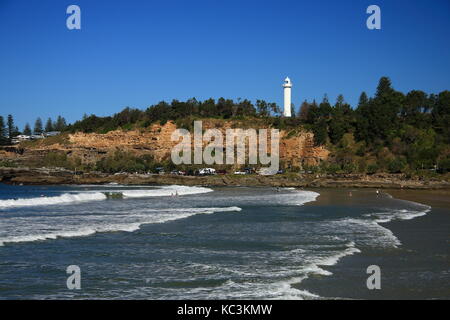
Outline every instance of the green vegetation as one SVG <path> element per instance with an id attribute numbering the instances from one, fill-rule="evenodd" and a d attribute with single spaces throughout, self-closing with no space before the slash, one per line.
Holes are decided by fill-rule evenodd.
<path id="1" fill-rule="evenodd" d="M 15 163 L 16 162 L 5 160 L 0 160 L 0 167 L 5 167 L 14 168 L 19 166 Z"/>
<path id="2" fill-rule="evenodd" d="M 5 126 L 4 118 L 1 115 L 0 117 L 0 145 L 4 145 L 8 143 L 6 127 Z"/>
<path id="3" fill-rule="evenodd" d="M 126 152 L 118 150 L 116 150 L 114 154 L 106 157 L 97 162 L 95 166 L 96 170 L 107 173 L 126 172 L 132 173 L 137 172 L 144 173 L 142 172 L 154 171 L 159 164 L 155 163 L 154 159 L 149 155 L 145 155 L 141 157 L 137 157 Z"/>
<path id="4" fill-rule="evenodd" d="M 72 170 L 88 170 L 93 169 L 83 165 L 80 158 L 74 157 L 69 158 L 66 153 L 62 152 L 57 152 L 53 151 L 46 154 L 43 159 L 42 163 L 39 163 L 38 166 L 51 167 L 55 167 L 64 168 Z"/>
<path id="5" fill-rule="evenodd" d="M 331 152 L 330 159 L 316 167 L 302 169 L 313 172 L 342 173 L 363 173 L 372 174 L 380 172 L 413 174 L 418 173 L 425 174 L 446 173 L 450 171 L 450 91 L 444 91 L 438 94 L 430 94 L 417 90 L 413 90 L 405 94 L 394 89 L 388 77 L 381 77 L 374 97 L 369 97 L 365 92 L 361 94 L 358 105 L 353 109 L 340 94 L 335 103 L 331 103 L 326 95 L 320 103 L 304 101 L 299 110 L 292 118 L 282 118 L 279 105 L 258 99 L 254 105 L 249 100 L 213 99 L 199 101 L 193 98 L 183 102 L 174 99 L 170 104 L 164 101 L 143 110 L 128 107 L 110 117 L 85 116 L 68 127 L 61 116 L 55 123 L 49 119 L 45 129 L 70 132 L 103 133 L 118 129 L 127 130 L 145 128 L 154 123 L 164 124 L 171 119 L 180 128 L 192 129 L 194 120 L 207 118 L 215 120 L 218 127 L 225 121 L 233 120 L 233 127 L 245 128 L 262 126 L 282 129 L 288 132 L 287 137 L 295 136 L 303 130 L 313 131 L 316 146 L 325 145 Z M 122 152 L 117 153 L 98 162 L 95 167 L 103 172 L 133 171 L 149 171 L 157 165 L 151 158 L 137 158 Z M 8 118 L 8 128 L 0 116 L 0 144 L 7 139 L 8 132 L 15 132 L 13 122 Z M 42 121 L 37 119 L 34 132 L 42 131 Z M 165 167 L 168 171 L 174 165 L 167 162 Z M 24 131 L 30 132 L 28 124 Z"/>
<path id="6" fill-rule="evenodd" d="M 13 117 L 10 113 L 7 117 L 6 125 L 4 118 L 0 115 L 0 146 L 8 145 L 12 145 L 12 140 L 19 135 L 23 134 L 29 136 L 33 134 L 41 134 L 45 132 L 56 131 L 62 132 L 66 130 L 67 128 L 66 120 L 62 117 L 60 115 L 54 123 L 49 117 L 45 125 L 45 129 L 44 131 L 41 118 L 37 118 L 34 127 L 34 131 L 32 131 L 29 123 L 26 124 L 22 133 L 14 123 Z"/>
<path id="7" fill-rule="evenodd" d="M 408 173 L 424 171 L 448 172 L 448 165 L 450 158 L 450 91 L 444 91 L 437 95 L 428 95 L 421 91 L 414 90 L 405 95 L 393 89 L 388 78 L 382 77 L 379 82 L 375 96 L 371 99 L 363 92 L 360 97 L 358 106 L 355 110 L 345 103 L 343 97 L 339 96 L 334 106 L 330 105 L 326 96 L 320 105 L 314 102 L 310 104 L 306 102 L 302 105 L 299 116 L 303 119 L 307 127 L 314 132 L 316 145 L 325 145 L 332 151 L 330 160 L 327 164 L 323 164 L 321 168 L 327 172 L 354 173 L 367 173 L 372 174 L 378 172 L 401 173 Z"/>
<path id="8" fill-rule="evenodd" d="M 29 141 L 24 141 L 20 143 L 20 147 L 40 147 L 52 145 L 57 144 L 63 145 L 67 145 L 70 144 L 68 133 L 64 133 L 59 135 L 48 137 L 44 139 L 35 140 Z"/>

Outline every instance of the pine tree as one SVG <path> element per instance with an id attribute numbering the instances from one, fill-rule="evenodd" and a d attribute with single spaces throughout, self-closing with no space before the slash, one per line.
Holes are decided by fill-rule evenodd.
<path id="1" fill-rule="evenodd" d="M 387 77 L 381 77 L 380 79 L 377 87 L 376 98 L 380 98 L 384 96 L 392 94 L 394 90 L 392 89 L 392 85 L 390 79 Z"/>
<path id="2" fill-rule="evenodd" d="M 7 143 L 7 141 L 6 137 L 7 131 L 5 125 L 4 119 L 1 115 L 0 117 L 0 145 L 3 145 Z"/>
<path id="3" fill-rule="evenodd" d="M 38 117 L 35 122 L 34 129 L 34 134 L 41 134 L 43 131 L 43 127 L 41 118 Z"/>
<path id="4" fill-rule="evenodd" d="M 267 117 L 269 114 L 269 107 L 267 102 L 263 100 L 257 100 L 256 103 L 257 112 L 259 116 L 263 117 Z"/>
<path id="5" fill-rule="evenodd" d="M 300 107 L 299 114 L 298 112 L 298 116 L 302 121 L 306 121 L 308 117 L 309 107 L 309 103 L 305 100 Z"/>
<path id="6" fill-rule="evenodd" d="M 23 134 L 26 135 L 30 136 L 32 133 L 29 123 L 26 123 L 25 128 L 24 126 Z"/>
<path id="7" fill-rule="evenodd" d="M 58 116 L 57 120 L 53 129 L 56 131 L 63 131 L 65 130 L 67 126 L 66 121 L 62 116 Z"/>
<path id="8" fill-rule="evenodd" d="M 329 97 L 325 94 L 322 101 L 319 106 L 320 116 L 328 119 L 329 118 L 331 117 L 332 113 L 332 108 L 329 102 L 328 98 Z"/>
<path id="9" fill-rule="evenodd" d="M 328 135 L 327 132 L 327 124 L 325 119 L 321 119 L 318 123 L 314 125 L 312 129 L 314 134 L 314 140 L 316 145 L 322 145 L 326 143 Z"/>
<path id="10" fill-rule="evenodd" d="M 358 106 L 356 110 L 356 136 L 357 140 L 362 141 L 370 141 L 369 127 L 369 123 L 368 119 L 371 117 L 370 112 L 371 112 L 369 104 L 369 100 L 366 93 L 362 92 L 360 96 Z"/>
<path id="11" fill-rule="evenodd" d="M 48 119 L 45 126 L 45 131 L 48 132 L 54 131 L 52 119 L 50 118 L 48 118 Z"/>
<path id="12" fill-rule="evenodd" d="M 315 100 L 313 100 L 309 107 L 307 117 L 307 123 L 311 124 L 315 124 L 319 119 L 320 115 L 320 111 Z"/>
<path id="13" fill-rule="evenodd" d="M 367 102 L 367 96 L 361 94 L 360 101 L 357 112 L 357 138 L 362 139 L 369 143 L 380 141 L 384 143 L 389 143 L 389 140 L 396 135 L 396 131 L 399 130 L 399 120 L 398 115 L 403 105 L 405 98 L 403 94 L 394 90 L 391 86 L 391 82 L 389 78 L 383 76 L 379 81 L 375 97 Z"/>
<path id="14" fill-rule="evenodd" d="M 363 91 L 360 96 L 359 100 L 358 107 L 360 107 L 367 104 L 369 101 L 368 97 L 366 93 L 366 92 Z"/>
<path id="15" fill-rule="evenodd" d="M 13 117 L 11 114 L 9 114 L 7 120 L 7 130 L 8 138 L 10 141 L 13 137 L 15 132 L 15 129 Z"/>

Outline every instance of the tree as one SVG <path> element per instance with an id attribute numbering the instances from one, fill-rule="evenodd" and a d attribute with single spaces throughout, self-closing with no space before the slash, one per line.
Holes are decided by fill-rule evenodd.
<path id="1" fill-rule="evenodd" d="M 265 117 L 269 116 L 269 107 L 267 102 L 263 100 L 257 100 L 256 102 L 256 106 L 257 114 L 262 117 Z"/>
<path id="2" fill-rule="evenodd" d="M 309 107 L 307 117 L 307 123 L 312 124 L 316 123 L 319 119 L 320 115 L 320 111 L 315 100 L 313 100 L 312 104 L 309 105 Z"/>
<path id="3" fill-rule="evenodd" d="M 321 119 L 318 123 L 314 125 L 312 129 L 314 134 L 314 140 L 316 145 L 322 145 L 326 143 L 328 135 L 327 134 L 327 124 L 325 120 L 326 119 Z"/>
<path id="4" fill-rule="evenodd" d="M 431 101 L 428 96 L 425 92 L 417 90 L 412 90 L 406 95 L 405 100 L 401 108 L 401 117 L 403 122 L 407 124 L 413 125 L 417 127 L 424 128 L 430 125 L 431 119 L 429 112 L 428 112 L 431 107 Z"/>
<path id="5" fill-rule="evenodd" d="M 14 123 L 13 116 L 10 114 L 9 113 L 7 120 L 7 129 L 8 139 L 11 140 L 16 132 Z"/>
<path id="6" fill-rule="evenodd" d="M 433 126 L 435 129 L 442 137 L 443 142 L 449 144 L 450 142 L 450 91 L 447 90 L 440 93 L 435 99 L 433 108 L 432 115 Z"/>
<path id="7" fill-rule="evenodd" d="M 32 133 L 29 123 L 26 123 L 25 128 L 24 126 L 23 134 L 26 135 L 30 136 Z"/>
<path id="8" fill-rule="evenodd" d="M 358 107 L 365 105 L 369 102 L 369 100 L 367 96 L 366 92 L 363 91 L 360 96 L 358 104 Z"/>
<path id="9" fill-rule="evenodd" d="M 18 126 L 15 126 L 14 129 L 13 133 L 13 137 L 15 137 L 21 134 L 20 130 L 19 130 Z"/>
<path id="10" fill-rule="evenodd" d="M 388 169 L 390 173 L 400 173 L 404 171 L 407 165 L 406 161 L 402 158 L 394 158 L 396 159 L 392 159 L 388 164 Z"/>
<path id="11" fill-rule="evenodd" d="M 329 97 L 325 94 L 322 101 L 319 106 L 319 111 L 320 117 L 323 117 L 327 119 L 331 117 L 332 113 L 332 108 L 329 102 L 328 98 Z"/>
<path id="12" fill-rule="evenodd" d="M 42 121 L 40 117 L 38 117 L 35 122 L 34 129 L 34 134 L 41 134 L 43 131 L 43 126 Z"/>
<path id="13" fill-rule="evenodd" d="M 369 100 L 366 93 L 362 92 L 360 96 L 358 106 L 356 110 L 356 136 L 357 140 L 361 141 L 361 140 L 365 141 L 369 141 L 369 124 L 368 119 L 370 111 Z"/>
<path id="14" fill-rule="evenodd" d="M 281 114 L 281 110 L 279 106 L 275 103 L 269 103 L 269 107 L 271 112 L 276 116 Z"/>
<path id="15" fill-rule="evenodd" d="M 398 122 L 398 115 L 404 100 L 404 95 L 401 93 L 394 90 L 391 86 L 390 80 L 386 77 L 382 77 L 379 82 L 375 98 L 364 104 L 365 96 L 360 97 L 362 105 L 358 107 L 357 114 L 357 121 L 360 122 L 357 126 L 357 137 L 363 139 L 367 142 L 372 143 L 377 140 L 386 143 L 395 135 L 395 131 L 399 129 Z"/>
<path id="16" fill-rule="evenodd" d="M 342 116 L 343 115 L 335 115 L 330 121 L 329 125 L 329 129 L 330 133 L 329 132 L 330 139 L 333 144 L 337 144 L 341 139 L 346 132 L 346 124 Z"/>
<path id="17" fill-rule="evenodd" d="M 394 91 L 390 80 L 388 77 L 381 77 L 378 84 L 376 94 L 376 98 L 380 98 L 391 95 Z"/>
<path id="18" fill-rule="evenodd" d="M 5 126 L 4 118 L 1 115 L 0 118 L 0 145 L 3 145 L 7 143 L 7 139 L 6 136 L 7 134 L 7 130 Z"/>
<path id="19" fill-rule="evenodd" d="M 50 118 L 48 118 L 48 119 L 45 126 L 45 131 L 48 132 L 54 131 L 52 119 Z"/>
<path id="20" fill-rule="evenodd" d="M 306 122 L 306 121 L 308 117 L 309 107 L 310 107 L 309 103 L 305 100 L 301 105 L 299 111 L 298 116 L 302 121 Z"/>
<path id="21" fill-rule="evenodd" d="M 329 121 L 329 133 L 330 139 L 333 144 L 337 144 L 341 140 L 345 133 L 350 132 L 352 128 L 352 124 L 353 120 L 352 115 L 353 110 L 351 109 L 350 105 L 346 103 L 344 98 L 342 94 L 340 94 L 337 99 L 336 103 L 332 109 L 332 115 Z"/>
<path id="22" fill-rule="evenodd" d="M 58 131 L 63 131 L 67 128 L 67 124 L 65 118 L 61 117 L 63 116 L 58 116 L 58 117 L 55 124 L 53 128 L 53 130 Z M 131 114 L 128 115 L 130 118 L 129 122 L 133 121 L 137 121 L 138 117 L 138 116 L 135 111 L 131 111 L 131 113 L 129 107 L 128 110 Z M 128 123 L 128 122 L 126 123 L 122 123 L 119 125 L 123 125 Z M 133 109 L 131 110 L 135 110 L 137 109 Z"/>

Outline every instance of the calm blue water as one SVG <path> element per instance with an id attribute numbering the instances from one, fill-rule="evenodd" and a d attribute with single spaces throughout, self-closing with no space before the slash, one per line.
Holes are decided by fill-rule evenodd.
<path id="1" fill-rule="evenodd" d="M 327 280 L 336 276 L 328 268 L 339 264 L 345 257 L 356 256 L 375 250 L 388 253 L 402 250 L 402 244 L 395 234 L 385 226 L 385 222 L 394 221 L 406 224 L 413 219 L 419 219 L 429 213 L 430 206 L 394 199 L 387 194 L 376 195 L 374 191 L 353 191 L 350 197 L 347 191 L 331 195 L 325 191 L 306 191 L 290 189 L 232 187 L 214 188 L 173 186 L 159 187 L 129 187 L 118 185 L 95 186 L 13 186 L 0 185 L 0 299 L 54 299 L 58 298 L 145 299 L 309 299 L 322 297 L 311 289 L 302 288 L 302 282 L 316 278 Z M 68 290 L 66 286 L 66 267 L 77 264 L 81 270 L 81 290 Z M 105 193 L 115 193 L 116 199 L 107 198 Z M 337 293 L 334 297 L 345 298 Z"/>

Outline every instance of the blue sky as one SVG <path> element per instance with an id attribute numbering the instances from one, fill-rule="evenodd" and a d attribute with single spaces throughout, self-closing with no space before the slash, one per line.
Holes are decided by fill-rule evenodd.
<path id="1" fill-rule="evenodd" d="M 21 130 L 26 121 L 32 124 L 38 115 L 44 119 L 61 114 L 70 122 L 80 119 L 83 114 L 111 115 L 127 106 L 145 108 L 162 100 L 197 98 L 202 100 L 211 97 L 262 99 L 282 104 L 282 81 L 287 75 L 293 80 L 293 101 L 297 108 L 303 100 L 321 99 L 326 92 L 333 102 L 340 92 L 354 107 L 362 90 L 372 95 L 381 76 L 390 76 L 396 89 L 406 92 L 414 88 L 436 93 L 450 88 L 450 1 L 362 0 L 325 1 L 211 0 L 158 1 L 42 0 L 38 1 L 0 0 L 0 115 L 13 114 Z M 82 15 L 82 30 L 68 30 L 66 26 L 66 8 L 71 4 L 80 5 Z M 373 3 L 381 7 L 382 30 L 366 29 L 366 8 Z"/>

